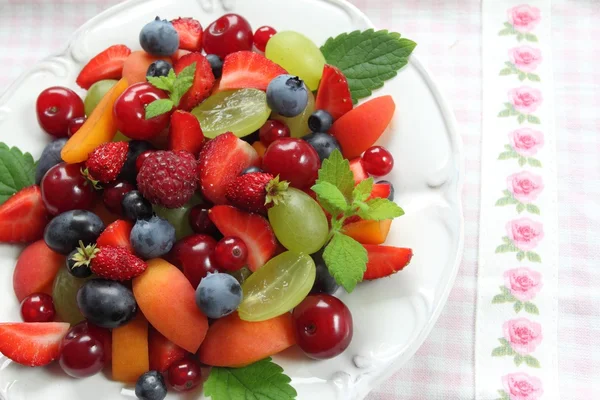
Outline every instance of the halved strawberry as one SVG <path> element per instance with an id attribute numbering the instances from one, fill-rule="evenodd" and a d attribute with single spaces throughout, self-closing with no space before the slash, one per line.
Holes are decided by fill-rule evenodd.
<path id="1" fill-rule="evenodd" d="M 390 196 L 392 192 L 392 187 L 390 183 L 380 182 L 382 183 L 375 183 L 371 192 L 370 199 L 375 198 L 384 198 L 388 199 Z"/>
<path id="2" fill-rule="evenodd" d="M 99 247 L 110 246 L 126 248 L 132 252 L 134 251 L 130 241 L 130 235 L 133 225 L 131 222 L 124 220 L 117 220 L 106 227 L 106 228 L 98 238 L 96 242 Z"/>
<path id="3" fill-rule="evenodd" d="M 169 132 L 169 150 L 176 151 L 183 150 L 197 156 L 204 144 L 204 136 L 198 120 L 195 116 L 188 112 L 177 110 L 171 114 Z"/>
<path id="4" fill-rule="evenodd" d="M 45 227 L 49 221 L 48 213 L 42 199 L 41 192 L 39 186 L 35 185 L 23 189 L 8 199 L 5 203 L 0 206 L 0 243 L 8 243 L 31 242 L 42 238 Z"/>
<path id="5" fill-rule="evenodd" d="M 192 87 L 186 93 L 182 98 L 180 102 L 179 108 L 188 111 L 192 109 L 210 95 L 215 79 L 210 64 L 203 54 L 195 52 L 183 56 L 175 63 L 174 68 L 175 73 L 178 74 L 186 67 L 195 62 L 196 64 L 196 68 Z"/>
<path id="6" fill-rule="evenodd" d="M 239 51 L 226 56 L 224 60 L 221 80 L 219 86 L 219 90 L 225 90 L 245 88 L 253 88 L 265 91 L 272 79 L 279 75 L 287 73 L 285 69 L 260 54 L 249 51 Z"/>
<path id="7" fill-rule="evenodd" d="M 231 206 L 213 206 L 209 212 L 209 217 L 219 230 L 225 236 L 236 236 L 243 240 L 248 249 L 248 266 L 250 270 L 255 271 L 263 266 L 274 255 L 277 248 L 277 241 L 269 223 L 265 218 L 258 214 L 245 212 Z"/>
<path id="8" fill-rule="evenodd" d="M 362 158 L 358 157 L 349 162 L 351 171 L 353 172 L 354 177 L 355 185 L 362 181 L 363 180 L 369 178 L 368 174 L 365 169 L 361 159 Z"/>
<path id="9" fill-rule="evenodd" d="M 353 104 L 347 80 L 343 73 L 336 67 L 326 64 L 323 69 L 323 73 L 318 90 L 315 104 L 315 108 L 325 110 L 331 114 L 334 120 L 340 117 L 353 108 Z"/>
<path id="10" fill-rule="evenodd" d="M 203 30 L 200 22 L 192 18 L 179 18 L 171 21 L 173 26 L 177 32 L 179 37 L 179 48 L 181 49 L 193 51 L 202 51 L 202 36 Z"/>
<path id="11" fill-rule="evenodd" d="M 203 196 L 214 204 L 225 204 L 227 201 L 225 196 L 228 185 L 239 175 L 242 170 L 251 166 L 259 166 L 259 157 L 254 148 L 246 142 L 238 138 L 232 132 L 227 132 L 216 137 L 206 143 L 200 153 L 198 160 L 199 182 Z"/>
<path id="12" fill-rule="evenodd" d="M 409 264 L 413 255 L 412 249 L 408 248 L 400 248 L 391 246 L 373 245 L 364 244 L 364 248 L 367 250 L 368 256 L 367 269 L 362 279 L 371 280 L 392 275 L 392 274 L 401 270 Z"/>
<path id="13" fill-rule="evenodd" d="M 174 362 L 179 361 L 186 357 L 187 351 L 173 343 L 161 334 L 156 329 L 150 329 L 149 334 L 149 362 L 150 370 L 155 370 L 161 372 L 165 372 Z"/>
<path id="14" fill-rule="evenodd" d="M 63 338 L 69 329 L 70 324 L 61 322 L 48 322 L 46 323 L 0 323 L 0 352 L 10 359 L 17 363 L 28 366 L 43 366 L 48 364 L 60 356 L 61 344 Z"/>
<path id="15" fill-rule="evenodd" d="M 86 64 L 77 77 L 76 82 L 81 88 L 88 89 L 93 84 L 98 81 L 106 79 L 120 79 L 122 74 L 123 66 L 127 57 L 131 54 L 131 50 L 126 45 L 113 45 L 100 53 L 93 58 Z"/>

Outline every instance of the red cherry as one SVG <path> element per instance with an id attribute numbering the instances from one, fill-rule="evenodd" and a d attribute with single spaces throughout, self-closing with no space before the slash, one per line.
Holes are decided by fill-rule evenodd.
<path id="1" fill-rule="evenodd" d="M 248 255 L 248 250 L 244 241 L 237 237 L 229 236 L 230 237 L 225 237 L 218 242 L 215 251 L 215 260 L 220 268 L 230 271 L 235 271 L 241 269 L 246 263 Z"/>
<path id="2" fill-rule="evenodd" d="M 268 147 L 263 157 L 263 169 L 275 176 L 279 175 L 281 180 L 289 181 L 291 186 L 301 189 L 308 188 L 314 184 L 318 176 L 318 172 L 321 163 L 317 152 L 304 140 L 292 138 L 283 138 L 275 141 Z"/>
<path id="3" fill-rule="evenodd" d="M 218 272 L 214 253 L 217 243 L 215 239 L 210 236 L 202 234 L 197 234 L 186 237 L 175 243 L 170 253 L 170 259 L 176 266 L 180 267 L 194 288 L 198 286 L 201 280 L 209 273 Z"/>
<path id="4" fill-rule="evenodd" d="M 275 29 L 269 26 L 262 26 L 257 29 L 255 33 L 253 38 L 255 47 L 259 50 L 263 52 L 265 51 L 267 43 L 271 37 L 275 35 L 277 32 Z"/>
<path id="5" fill-rule="evenodd" d="M 55 314 L 55 310 L 52 297 L 50 295 L 43 293 L 35 293 L 30 295 L 21 302 L 21 315 L 24 322 L 50 322 L 54 320 Z"/>
<path id="6" fill-rule="evenodd" d="M 112 332 L 108 329 L 97 326 L 87 321 L 82 321 L 70 329 L 65 336 L 63 340 L 63 345 L 72 340 L 82 335 L 89 335 L 101 343 L 104 354 L 104 362 L 109 363 L 112 358 Z"/>
<path id="7" fill-rule="evenodd" d="M 197 205 L 192 207 L 188 216 L 190 225 L 192 229 L 195 233 L 201 234 L 214 235 L 217 233 L 217 229 L 209 217 L 209 212 L 210 208 L 205 205 Z"/>
<path id="8" fill-rule="evenodd" d="M 147 150 L 149 151 L 145 151 L 138 156 L 136 160 L 136 171 L 139 173 L 140 170 L 142 165 L 146 158 L 147 158 L 155 151 L 151 150 Z"/>
<path id="9" fill-rule="evenodd" d="M 122 200 L 127 193 L 133 190 L 135 190 L 135 186 L 130 183 L 126 181 L 117 180 L 110 183 L 106 185 L 104 189 L 103 196 L 103 202 L 107 209 L 113 213 L 118 215 L 122 215 L 122 206 L 121 204 Z"/>
<path id="10" fill-rule="evenodd" d="M 248 20 L 237 14 L 226 14 L 221 17 L 210 24 L 203 33 L 203 47 L 207 54 L 215 54 L 222 59 L 227 55 L 234 52 L 248 50 L 252 50 L 253 38 L 252 30 Z"/>
<path id="11" fill-rule="evenodd" d="M 113 111 L 118 130 L 126 136 L 132 139 L 146 140 L 155 137 L 168 126 L 170 118 L 170 112 L 165 113 L 149 119 L 145 119 L 145 111 L 148 104 L 160 99 L 165 99 L 168 97 L 165 92 L 145 82 L 141 82 L 128 87 L 119 97 L 115 102 Z"/>
<path id="12" fill-rule="evenodd" d="M 76 209 L 91 209 L 95 198 L 95 192 L 91 183 L 82 175 L 81 171 L 82 165 L 78 164 L 68 164 L 63 162 L 56 165 L 46 172 L 40 184 L 42 194 L 42 198 L 49 213 L 53 215 L 57 215 L 63 212 Z"/>
<path id="13" fill-rule="evenodd" d="M 81 127 L 87 119 L 84 115 L 84 117 L 80 117 L 72 118 L 69 122 L 67 134 L 68 138 L 69 137 L 73 136 Z"/>
<path id="14" fill-rule="evenodd" d="M 172 387 L 177 391 L 183 392 L 188 391 L 196 387 L 201 383 L 202 379 L 201 369 L 197 362 L 189 357 L 183 359 L 175 362 L 168 368 L 168 380 Z"/>
<path id="15" fill-rule="evenodd" d="M 362 163 L 367 173 L 374 176 L 381 176 L 386 175 L 392 171 L 394 163 L 393 157 L 390 152 L 383 147 L 379 146 L 373 146 L 366 150 L 362 156 Z"/>
<path id="16" fill-rule="evenodd" d="M 41 92 L 36 101 L 36 110 L 38 122 L 44 131 L 57 138 L 66 137 L 68 133 L 69 121 L 74 118 L 85 116 L 83 101 L 75 92 L 68 88 L 55 86 L 48 88 Z"/>
<path id="17" fill-rule="evenodd" d="M 276 120 L 267 120 L 264 125 L 260 128 L 259 132 L 259 136 L 261 143 L 267 147 L 273 142 L 278 139 L 290 137 L 290 131 L 286 124 L 280 121 Z"/>
<path id="18" fill-rule="evenodd" d="M 328 294 L 308 295 L 293 311 L 294 326 L 297 343 L 306 355 L 315 359 L 326 359 L 334 357 L 342 353 L 350 344 L 353 334 L 353 326 L 351 313 L 342 301 Z"/>
<path id="19" fill-rule="evenodd" d="M 102 347 L 102 343 L 87 333 L 85 333 L 68 340 L 63 340 L 63 344 L 59 363 L 63 370 L 69 375 L 76 378 L 82 378 L 91 376 L 102 370 L 104 366 L 104 351 Z"/>

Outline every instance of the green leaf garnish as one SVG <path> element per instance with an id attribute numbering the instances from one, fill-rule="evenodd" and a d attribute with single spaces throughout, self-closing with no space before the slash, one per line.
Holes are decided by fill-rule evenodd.
<path id="1" fill-rule="evenodd" d="M 347 201 L 342 192 L 334 185 L 328 182 L 321 182 L 312 186 L 312 190 L 316 193 L 323 208 L 324 208 L 331 214 L 335 216 L 345 212 L 348 207 Z"/>
<path id="2" fill-rule="evenodd" d="M 330 273 L 335 279 L 337 283 L 344 287 L 347 292 L 352 292 L 358 283 L 362 281 L 365 272 L 368 259 L 366 249 L 358 242 L 352 238 L 337 231 L 323 252 L 323 258 L 327 266 Z"/>
<path id="3" fill-rule="evenodd" d="M 145 119 L 150 119 L 162 114 L 169 112 L 174 106 L 173 100 L 168 99 L 158 99 L 151 103 L 146 106 L 145 113 Z"/>
<path id="4" fill-rule="evenodd" d="M 16 147 L 9 148 L 5 143 L 0 143 L 0 204 L 4 203 L 9 198 L 22 189 L 35 184 L 35 174 L 36 164 L 30 153 L 24 153 Z"/>
<path id="5" fill-rule="evenodd" d="M 366 202 L 367 208 L 366 210 L 359 210 L 358 215 L 362 218 L 366 220 L 372 220 L 379 221 L 387 219 L 392 219 L 404 215 L 404 211 L 395 203 L 387 199 L 381 198 L 374 198 Z"/>
<path id="6" fill-rule="evenodd" d="M 169 72 L 167 77 L 147 77 L 149 83 L 159 89 L 166 91 L 169 95 L 169 99 L 159 99 L 147 105 L 145 111 L 145 119 L 149 119 L 168 112 L 173 108 L 178 106 L 181 99 L 192 86 L 196 69 L 196 63 L 194 62 L 183 69 L 177 76 L 172 68 Z"/>
<path id="7" fill-rule="evenodd" d="M 331 155 L 322 162 L 322 165 L 318 172 L 318 179 L 316 183 L 326 182 L 330 183 L 338 188 L 346 198 L 350 198 L 354 187 L 354 177 L 349 165 L 349 161 L 343 158 L 342 154 L 336 149 Z"/>

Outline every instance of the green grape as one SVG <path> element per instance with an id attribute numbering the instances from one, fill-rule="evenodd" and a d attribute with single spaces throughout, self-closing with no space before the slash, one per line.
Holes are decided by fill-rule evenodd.
<path id="1" fill-rule="evenodd" d="M 204 136 L 212 139 L 218 135 L 229 131 L 239 137 L 243 137 L 252 133 L 260 128 L 266 121 L 270 115 L 271 111 L 267 105 L 265 92 L 255 89 L 239 89 L 241 90 L 227 91 L 220 92 L 211 96 L 198 106 L 191 111 L 199 120 Z"/>
<path id="2" fill-rule="evenodd" d="M 291 31 L 282 31 L 271 37 L 267 43 L 265 54 L 266 57 L 286 69 L 289 74 L 299 76 L 305 83 L 312 92 L 317 89 L 320 81 L 325 63 L 325 59 L 319 48 L 309 39 L 305 36 L 297 32 Z"/>
<path id="3" fill-rule="evenodd" d="M 154 211 L 158 216 L 167 220 L 175 227 L 176 237 L 177 240 L 194 233 L 192 230 L 188 220 L 190 209 L 194 206 L 203 202 L 201 197 L 197 194 L 193 194 L 195 195 L 182 207 L 171 209 L 155 205 L 153 207 Z"/>
<path id="4" fill-rule="evenodd" d="M 242 286 L 243 294 L 243 299 L 238 309 L 238 314 L 242 320 L 251 321 L 261 321 L 273 318 L 288 312 L 296 306 L 306 297 L 313 286 L 316 274 L 316 268 L 313 259 L 306 254 L 287 251 L 271 259 L 261 268 L 248 277 Z"/>
<path id="5" fill-rule="evenodd" d="M 289 188 L 286 192 L 282 193 L 282 198 L 277 205 L 272 206 L 268 211 L 268 216 L 276 237 L 283 246 L 289 250 L 301 253 L 313 254 L 323 247 L 328 237 L 329 231 L 328 221 L 322 208 L 316 201 L 304 192 L 294 188 Z"/>
<path id="6" fill-rule="evenodd" d="M 95 83 L 90 87 L 86 95 L 84 102 L 84 108 L 86 116 L 90 116 L 92 112 L 104 96 L 117 82 L 117 80 L 102 80 Z"/>
<path id="7" fill-rule="evenodd" d="M 59 269 L 54 281 L 52 295 L 55 308 L 57 315 L 62 321 L 67 322 L 73 325 L 77 324 L 85 319 L 79 310 L 76 299 L 77 293 L 79 289 L 85 282 L 93 277 L 85 278 L 83 279 L 72 276 L 66 268 Z"/>
<path id="8" fill-rule="evenodd" d="M 271 114 L 271 119 L 279 120 L 283 122 L 287 125 L 290 130 L 291 137 L 298 138 L 306 135 L 310 133 L 310 130 L 308 126 L 308 120 L 310 116 L 315 110 L 315 98 L 313 93 L 310 90 L 308 93 L 308 103 L 306 108 L 302 113 L 295 117 L 285 117 L 275 113 Z"/>

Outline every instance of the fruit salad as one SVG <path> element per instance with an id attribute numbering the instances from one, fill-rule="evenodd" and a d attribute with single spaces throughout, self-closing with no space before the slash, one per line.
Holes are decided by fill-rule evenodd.
<path id="1" fill-rule="evenodd" d="M 35 105 L 39 126 L 51 139 L 36 163 L 30 154 L 0 143 L 0 163 L 6 174 L 0 174 L 0 242 L 27 244 L 14 266 L 13 291 L 20 304 L 22 322 L 0 322 L 0 353 L 19 364 L 39 368 L 56 361 L 67 375 L 79 380 L 107 369 L 113 380 L 134 385 L 138 399 L 161 400 L 170 392 L 201 390 L 214 400 L 262 397 L 293 400 L 297 396 L 289 377 L 270 357 L 295 345 L 308 357 L 319 361 L 340 355 L 351 344 L 354 329 L 351 311 L 335 294 L 353 291 L 361 282 L 387 278 L 410 264 L 412 249 L 385 245 L 392 221 L 405 213 L 394 201 L 394 185 L 383 178 L 393 170 L 394 157 L 387 148 L 376 145 L 396 112 L 393 97 L 371 95 L 405 65 L 416 43 L 387 31 L 357 31 L 330 38 L 320 47 L 302 33 L 263 25 L 254 31 L 242 15 L 226 14 L 205 27 L 196 18 L 155 19 L 140 27 L 138 49 L 115 43 L 89 60 L 73 83 L 85 97 L 66 87 L 49 87 L 40 92 Z"/>

